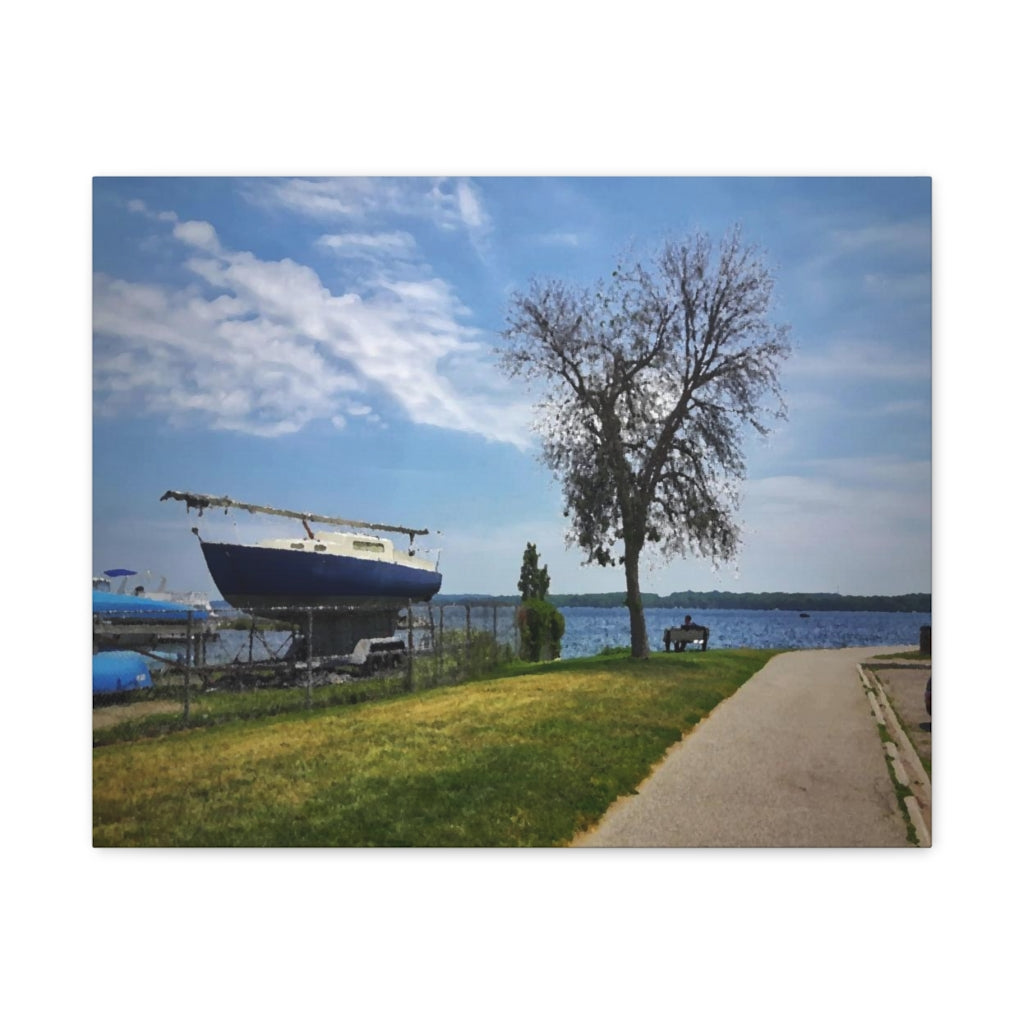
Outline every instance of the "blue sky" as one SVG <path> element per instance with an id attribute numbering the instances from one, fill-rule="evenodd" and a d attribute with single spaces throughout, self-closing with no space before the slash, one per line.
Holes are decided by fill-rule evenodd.
<path id="1" fill-rule="evenodd" d="M 179 503 L 158 501 L 167 488 L 228 495 L 244 501 L 431 528 L 447 592 L 514 593 L 524 545 L 536 542 L 557 592 L 622 590 L 621 571 L 581 566 L 581 552 L 565 545 L 558 485 L 538 460 L 529 393 L 504 379 L 494 362 L 510 294 L 534 275 L 589 283 L 610 272 L 621 253 L 647 254 L 663 240 L 699 229 L 717 235 L 736 222 L 776 268 L 778 317 L 791 324 L 795 352 L 782 371 L 789 417 L 766 442 L 751 437 L 741 510 L 745 538 L 737 563 L 717 568 L 702 560 L 646 561 L 641 585 L 648 591 L 698 590 L 807 591 L 883 594 L 931 590 L 931 181 L 927 178 L 398 177 L 394 178 L 100 178 L 93 185 L 93 570 L 125 566 L 167 577 L 170 587 L 214 590 L 190 525 L 211 537 L 251 539 L 290 527 L 243 513 L 195 520 Z"/>

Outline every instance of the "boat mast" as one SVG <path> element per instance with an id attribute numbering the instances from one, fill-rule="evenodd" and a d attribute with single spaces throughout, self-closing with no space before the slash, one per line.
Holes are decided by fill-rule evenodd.
<path id="1" fill-rule="evenodd" d="M 305 512 L 300 512 L 241 502 L 226 496 L 221 497 L 169 490 L 162 495 L 161 501 L 171 499 L 185 502 L 187 509 L 198 509 L 200 517 L 205 508 L 213 507 L 236 508 L 255 514 L 267 514 L 297 519 L 305 523 L 312 522 L 354 527 L 382 532 L 389 532 L 408 535 L 412 544 L 414 537 L 428 534 L 429 530 L 357 521 Z"/>

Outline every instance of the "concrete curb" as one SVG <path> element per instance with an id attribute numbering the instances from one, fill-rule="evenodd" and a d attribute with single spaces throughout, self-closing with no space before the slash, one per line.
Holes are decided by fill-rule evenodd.
<path id="1" fill-rule="evenodd" d="M 930 817 L 932 797 L 930 780 L 921 763 L 917 753 L 902 727 L 877 677 L 870 667 L 858 663 L 857 669 L 869 701 L 872 715 L 877 724 L 884 727 L 892 741 L 883 743 L 883 748 L 898 782 L 912 791 L 912 795 L 903 797 L 903 805 L 918 836 L 918 846 L 931 847 Z"/>

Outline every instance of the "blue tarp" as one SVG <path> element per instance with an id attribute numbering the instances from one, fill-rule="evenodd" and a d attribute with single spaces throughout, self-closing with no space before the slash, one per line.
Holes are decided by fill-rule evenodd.
<path id="1" fill-rule="evenodd" d="M 93 693 L 115 693 L 135 689 L 152 687 L 151 676 L 143 658 L 134 652 L 117 651 L 95 654 L 93 658 Z"/>
<path id="2" fill-rule="evenodd" d="M 120 622 L 186 622 L 190 611 L 195 622 L 206 620 L 209 616 L 206 611 L 192 608 L 187 605 L 174 602 L 160 601 L 132 595 L 106 593 L 99 591 L 93 591 L 93 614 L 105 620 Z"/>

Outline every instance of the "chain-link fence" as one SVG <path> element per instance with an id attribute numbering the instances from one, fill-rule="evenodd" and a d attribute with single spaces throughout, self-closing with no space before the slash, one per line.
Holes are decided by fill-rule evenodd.
<path id="1" fill-rule="evenodd" d="M 196 707 L 202 706 L 202 720 L 218 720 L 368 701 L 402 693 L 454 685 L 486 675 L 520 656 L 520 642 L 515 605 L 498 603 L 426 604 L 388 609 L 388 617 L 381 619 L 382 609 L 360 605 L 350 609 L 277 607 L 230 618 L 188 621 L 175 630 L 126 632 L 94 623 L 94 649 L 134 649 L 148 660 L 153 686 L 117 699 L 137 701 L 159 699 L 181 702 L 180 721 L 189 725 Z M 368 628 L 379 635 L 365 636 Z"/>
<path id="2" fill-rule="evenodd" d="M 518 657 L 520 653 L 520 638 L 516 620 L 516 606 L 504 604 L 427 605 L 414 612 L 411 630 L 406 623 L 409 648 L 414 652 L 408 666 L 411 689 L 448 685 L 474 678 Z"/>

